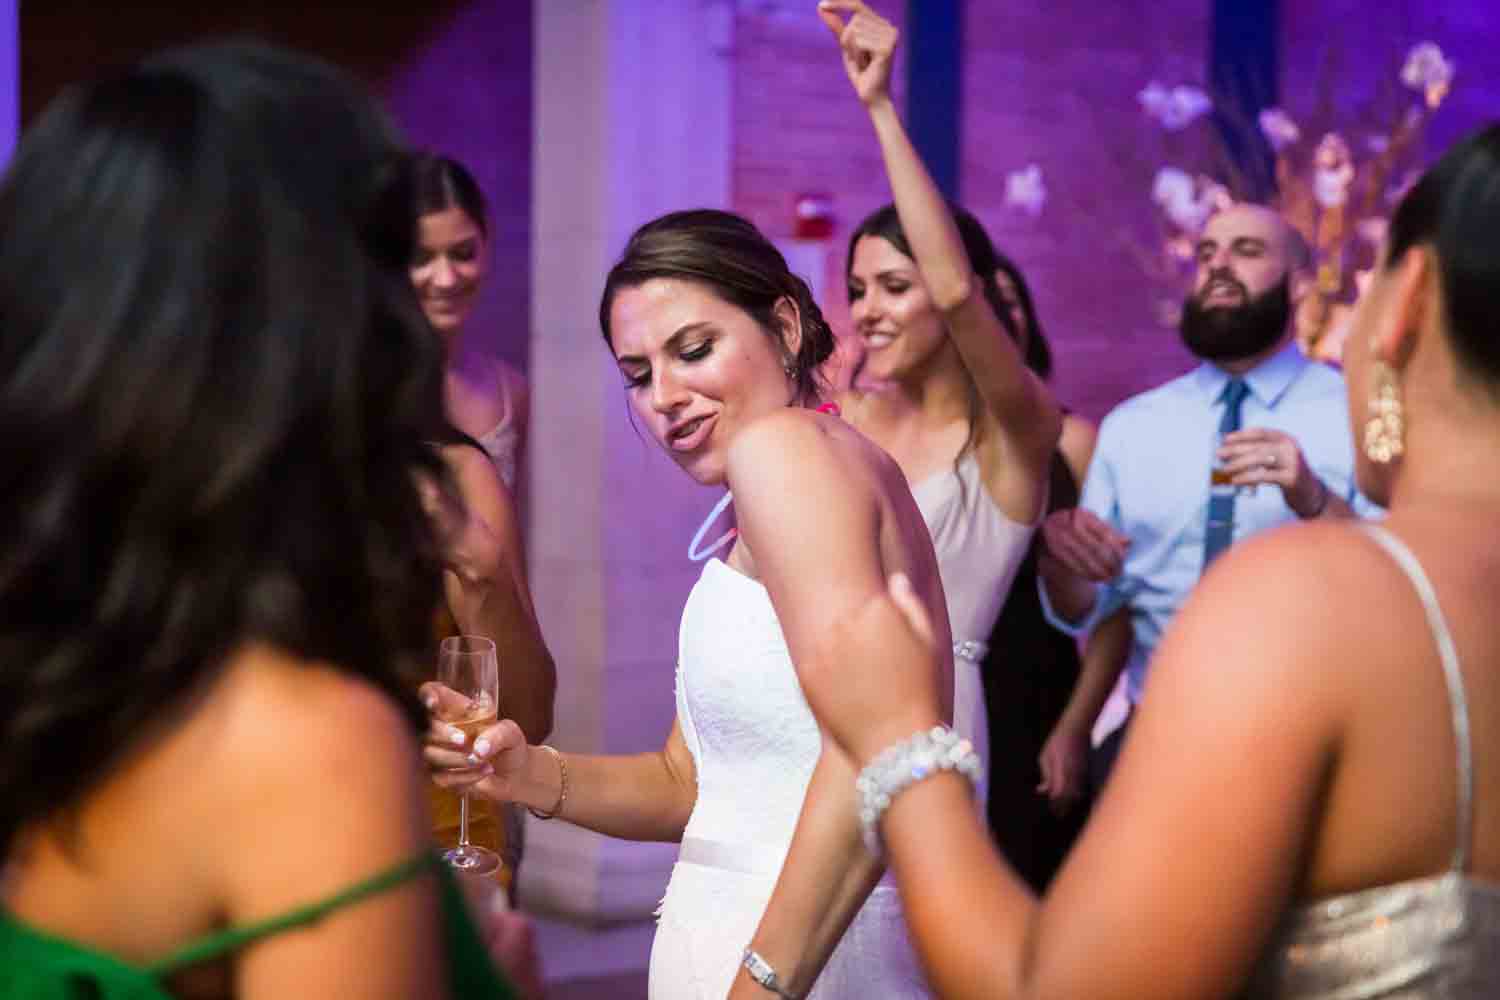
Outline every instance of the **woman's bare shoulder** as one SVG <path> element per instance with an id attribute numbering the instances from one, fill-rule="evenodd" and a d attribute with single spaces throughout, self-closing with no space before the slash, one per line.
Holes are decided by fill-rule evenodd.
<path id="1" fill-rule="evenodd" d="M 266 644 L 251 644 L 233 655 L 218 686 L 206 699 L 193 723 L 210 727 L 225 756 L 225 763 L 250 786 L 276 786 L 287 780 L 353 779 L 378 781 L 382 772 L 405 773 L 418 752 L 414 726 L 393 698 L 370 681 L 333 664 L 306 658 Z"/>
<path id="2" fill-rule="evenodd" d="M 728 452 L 730 483 L 768 476 L 790 482 L 800 480 L 858 491 L 876 489 L 876 481 L 889 475 L 894 463 L 887 454 L 851 424 L 837 415 L 790 407 L 762 417 L 740 431 Z"/>

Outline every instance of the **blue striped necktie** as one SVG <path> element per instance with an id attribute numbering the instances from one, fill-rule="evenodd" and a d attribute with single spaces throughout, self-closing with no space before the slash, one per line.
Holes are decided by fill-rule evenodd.
<path id="1" fill-rule="evenodd" d="M 1211 492 L 1209 503 L 1205 537 L 1203 567 L 1206 572 L 1210 563 L 1231 544 L 1233 534 L 1235 494 L 1234 488 L 1228 487 Z M 1223 390 L 1225 409 L 1219 427 L 1220 436 L 1241 429 L 1241 408 L 1248 391 L 1248 385 L 1240 377 L 1232 377 Z M 1215 455 L 1212 460 L 1216 465 L 1218 460 Z"/>

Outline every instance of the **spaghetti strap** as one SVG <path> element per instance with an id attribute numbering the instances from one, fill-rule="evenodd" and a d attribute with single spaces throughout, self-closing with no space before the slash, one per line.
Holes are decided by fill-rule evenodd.
<path id="1" fill-rule="evenodd" d="M 1365 522 L 1360 527 L 1389 554 L 1408 577 L 1421 600 L 1429 627 L 1436 642 L 1448 691 L 1456 748 L 1458 790 L 1456 819 L 1457 835 L 1452 867 L 1459 872 L 1467 872 L 1472 844 L 1472 813 L 1474 781 L 1468 705 L 1457 651 L 1431 582 L 1415 555 L 1408 546 L 1383 526 L 1372 522 Z"/>
<path id="2" fill-rule="evenodd" d="M 145 972 L 160 979 L 180 970 L 232 953 L 257 940 L 288 930 L 312 924 L 335 911 L 397 886 L 441 863 L 434 851 L 425 851 L 321 901 L 305 905 L 275 917 L 215 933 L 188 944 L 168 956 L 145 967 Z"/>

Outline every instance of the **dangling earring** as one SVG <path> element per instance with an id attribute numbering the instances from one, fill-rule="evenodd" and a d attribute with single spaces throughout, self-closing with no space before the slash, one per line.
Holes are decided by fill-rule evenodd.
<path id="1" fill-rule="evenodd" d="M 783 361 L 783 370 L 788 379 L 795 381 L 797 376 L 797 367 L 795 363 L 792 359 L 788 358 Z"/>
<path id="2" fill-rule="evenodd" d="M 1365 426 L 1364 451 L 1371 461 L 1386 465 L 1404 453 L 1404 417 L 1397 379 L 1392 369 L 1384 361 L 1372 360 L 1372 384 L 1368 418 Z"/>

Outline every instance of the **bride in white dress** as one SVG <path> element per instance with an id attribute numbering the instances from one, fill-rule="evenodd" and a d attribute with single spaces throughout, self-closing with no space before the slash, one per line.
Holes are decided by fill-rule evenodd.
<path id="1" fill-rule="evenodd" d="M 528 746 L 515 724 L 503 721 L 457 751 L 439 726 L 428 746 L 428 759 L 439 768 L 461 768 L 472 748 L 471 768 L 439 772 L 439 781 L 619 837 L 683 842 L 662 907 L 649 975 L 652 1000 L 771 996 L 750 971 L 773 969 L 783 997 L 810 994 L 818 1000 L 928 997 L 929 992 L 907 937 L 896 892 L 862 845 L 856 821 L 852 765 L 820 732 L 798 688 L 793 661 L 816 646 L 829 623 L 883 591 L 889 573 L 906 572 L 946 636 L 947 620 L 932 542 L 898 465 L 834 413 L 817 411 L 822 391 L 816 372 L 832 351 L 833 337 L 803 281 L 789 272 L 781 255 L 750 223 L 729 213 L 707 210 L 666 215 L 637 231 L 608 279 L 600 308 L 604 336 L 614 353 L 636 418 L 695 481 L 730 487 L 738 533 L 723 560 L 709 560 L 684 609 L 680 639 L 676 721 L 662 751 L 632 756 L 587 756 Z M 939 689 L 952 694 L 951 660 L 942 660 Z"/>

